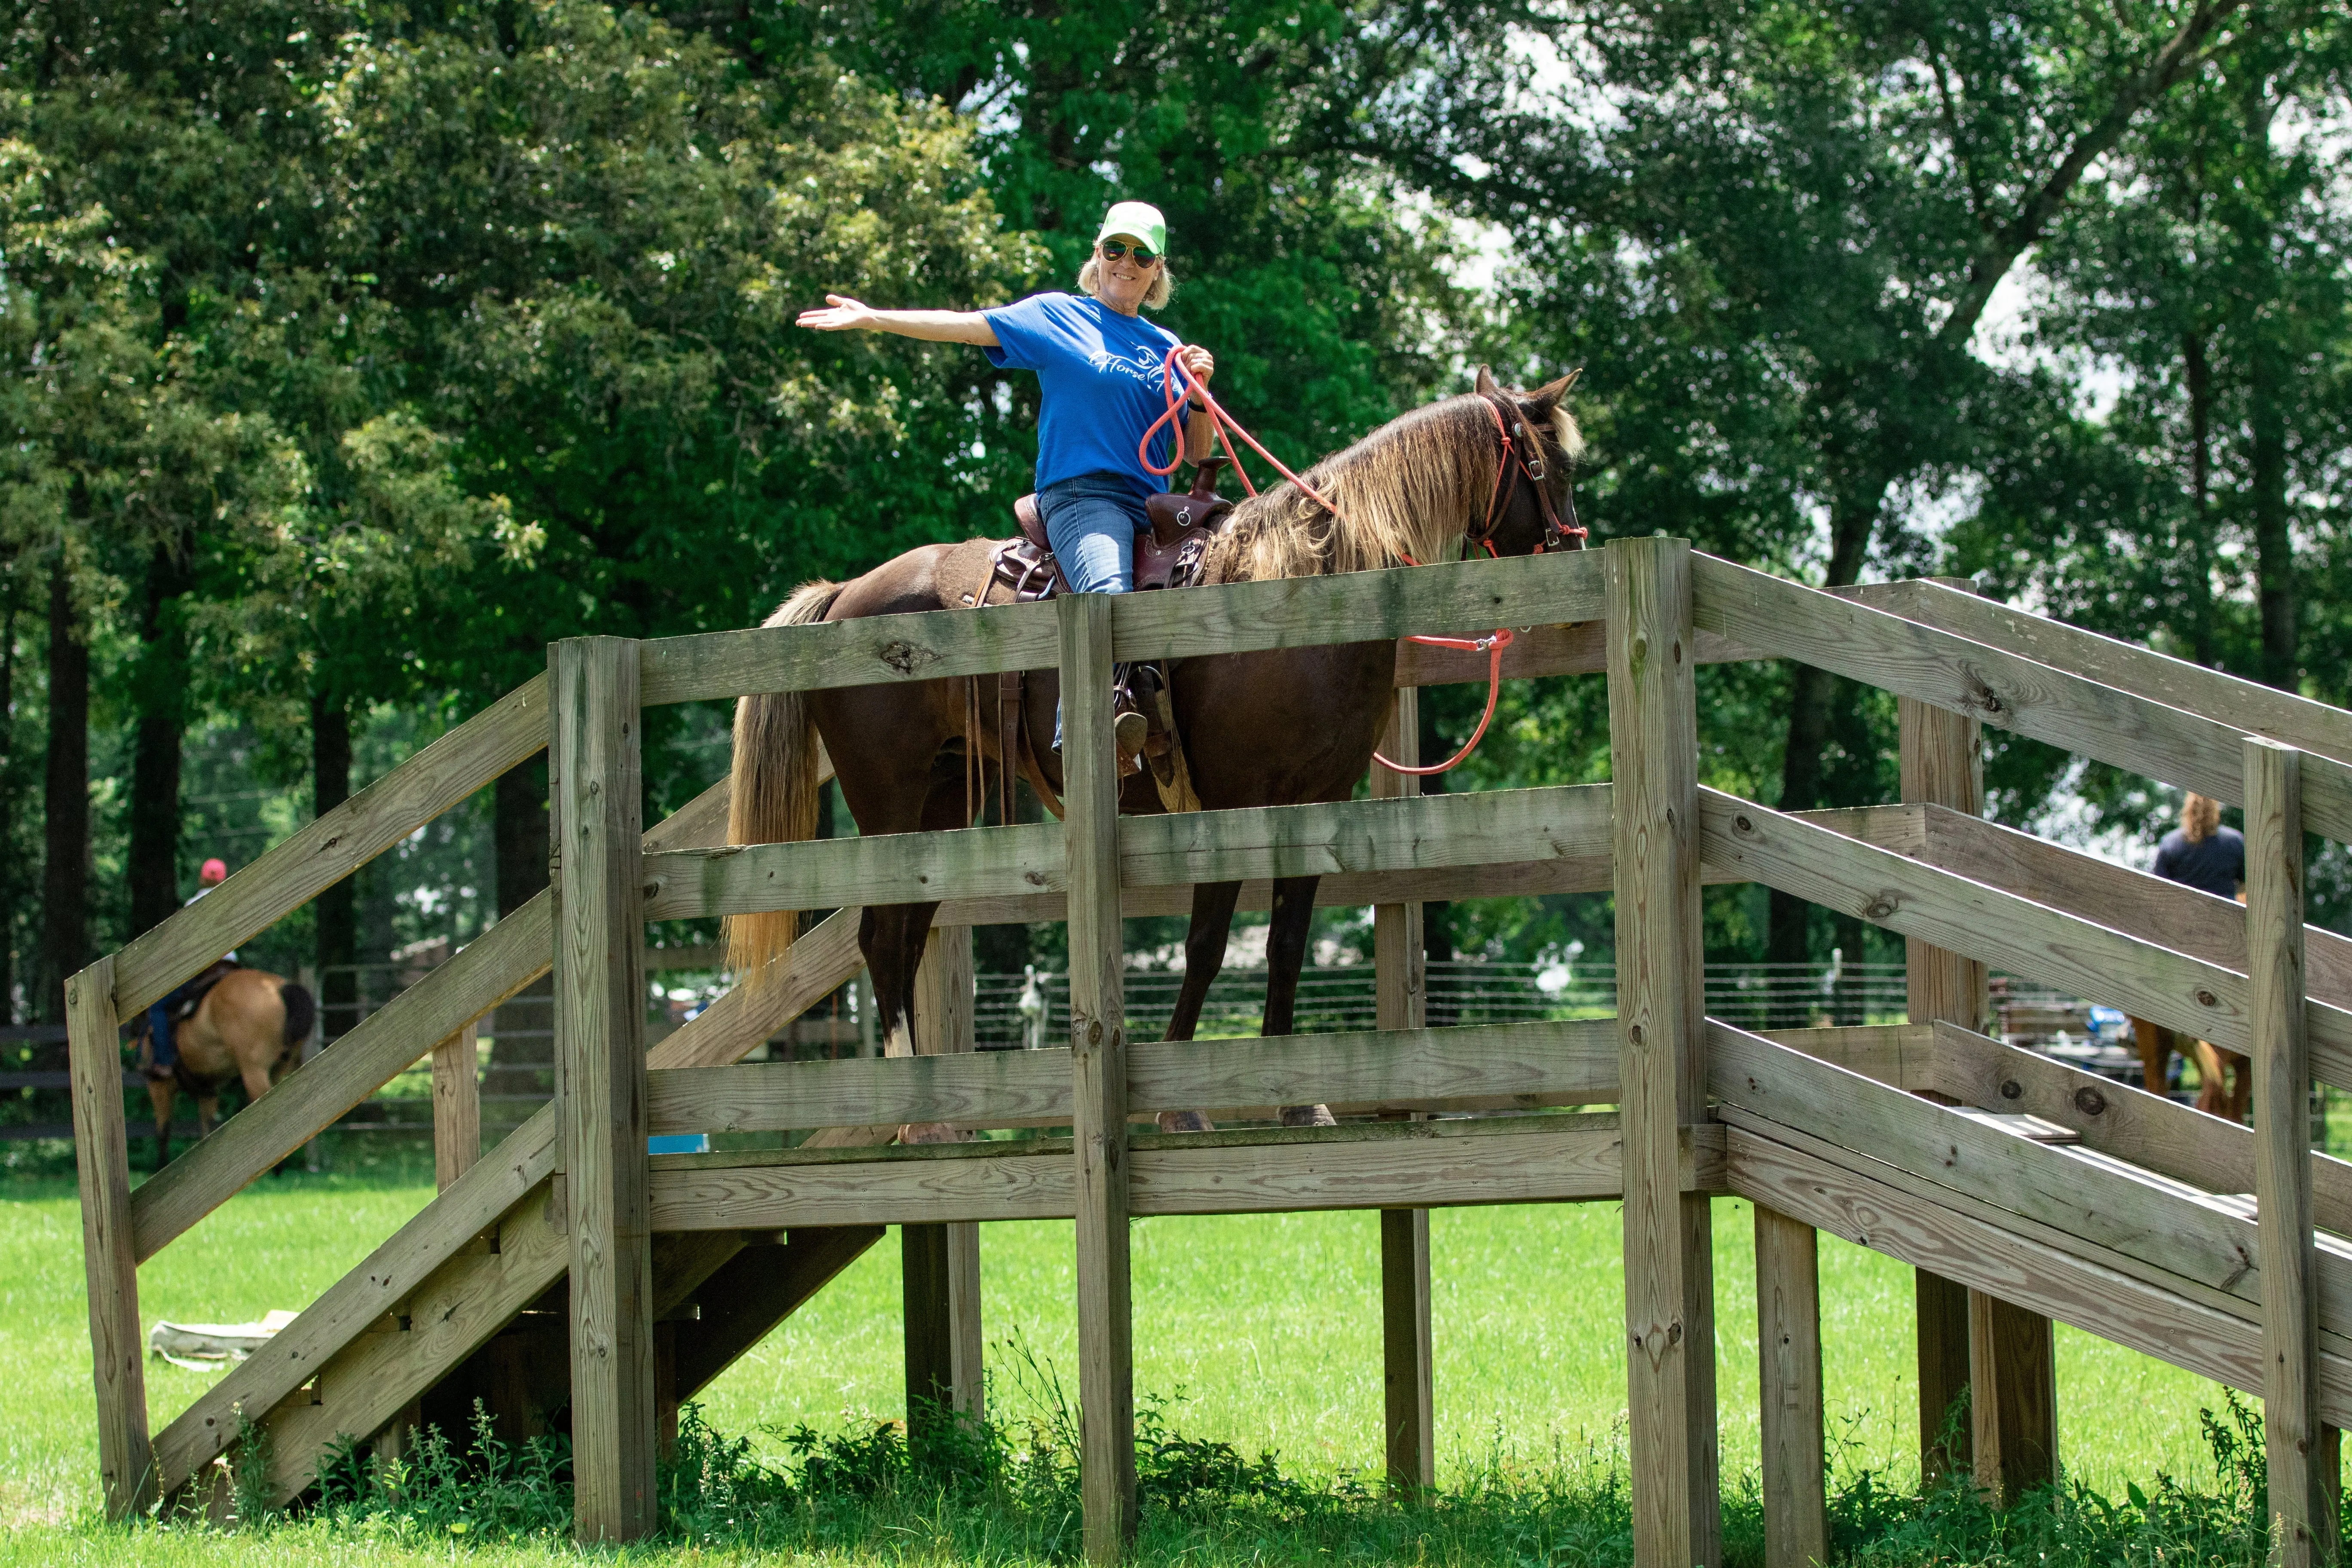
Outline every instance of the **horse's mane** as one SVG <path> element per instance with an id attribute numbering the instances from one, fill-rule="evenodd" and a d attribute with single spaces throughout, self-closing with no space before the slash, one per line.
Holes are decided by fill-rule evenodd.
<path id="1" fill-rule="evenodd" d="M 1406 414 L 1356 444 L 1317 463 L 1302 477 L 1339 506 L 1342 521 L 1287 481 L 1241 501 L 1205 554 L 1202 579 L 1222 582 L 1320 575 L 1384 568 L 1410 559 L 1426 563 L 1443 559 L 1486 510 L 1496 488 L 1500 454 L 1488 405 L 1475 394 L 1447 398 Z M 1571 460 L 1583 449 L 1580 432 L 1564 406 L 1551 415 L 1552 434 Z"/>

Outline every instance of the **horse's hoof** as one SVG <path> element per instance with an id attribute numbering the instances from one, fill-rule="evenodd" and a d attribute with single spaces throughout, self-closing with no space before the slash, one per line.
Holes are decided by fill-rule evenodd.
<path id="1" fill-rule="evenodd" d="M 943 1122 L 905 1124 L 900 1130 L 900 1142 L 902 1145 L 931 1144 L 950 1142 L 958 1141 L 955 1128 L 950 1124 Z"/>
<path id="2" fill-rule="evenodd" d="M 1213 1121 L 1203 1114 L 1196 1110 L 1163 1111 L 1158 1114 L 1157 1120 L 1160 1130 L 1164 1132 L 1202 1132 L 1214 1131 Z"/>
<path id="3" fill-rule="evenodd" d="M 1330 1127 L 1338 1125 L 1337 1120 L 1324 1104 L 1307 1106 L 1291 1106 L 1280 1108 L 1280 1121 L 1283 1127 Z"/>

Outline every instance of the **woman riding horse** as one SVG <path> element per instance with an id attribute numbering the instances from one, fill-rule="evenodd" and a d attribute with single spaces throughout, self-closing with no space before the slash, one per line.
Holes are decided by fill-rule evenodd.
<path id="1" fill-rule="evenodd" d="M 877 310 L 847 297 L 827 294 L 827 308 L 803 312 L 798 324 L 819 331 L 866 330 L 981 346 L 996 367 L 1034 371 L 1042 388 L 1034 489 L 1049 542 L 1069 585 L 1077 592 L 1129 592 L 1134 537 L 1149 527 L 1145 499 L 1167 487 L 1141 460 L 1144 433 L 1164 416 L 1163 359 L 1170 348 L 1203 386 L 1214 374 L 1214 356 L 1139 317 L 1141 308 L 1162 309 L 1172 293 L 1163 215 L 1144 202 L 1120 202 L 1108 208 L 1077 285 L 1088 298 L 1049 290 L 1004 307 L 978 311 Z M 1143 713 L 1123 707 L 1118 717 L 1118 741 L 1123 766 L 1141 751 L 1147 728 Z M 1213 429 L 1204 405 L 1193 402 L 1187 421 L 1186 458 L 1196 462 L 1208 455 Z M 1169 462 L 1164 445 L 1154 458 Z"/>
<path id="2" fill-rule="evenodd" d="M 1566 480 L 1582 441 L 1564 403 L 1573 374 L 1531 391 L 1507 391 L 1481 369 L 1473 390 L 1412 411 L 1286 482 L 1237 502 L 1202 557 L 1198 580 L 1211 584 L 1329 575 L 1443 561 L 1472 549 L 1504 557 L 1581 546 Z M 740 845 L 806 841 L 818 830 L 818 757 L 830 754 L 841 796 L 864 836 L 968 827 L 981 804 L 971 785 L 973 758 L 1020 772 L 1051 810 L 1063 780 L 1060 756 L 1025 740 L 1051 731 L 1059 699 L 1058 673 L 1048 667 L 1012 681 L 934 679 L 762 693 L 740 700 L 735 721 L 728 842 Z M 1129 458 L 1159 412 L 1142 371 L 1175 342 L 1134 316 L 1167 286 L 1159 215 L 1122 203 L 1107 218 L 1081 282 L 1094 300 L 1045 294 L 996 312 L 877 312 L 843 297 L 802 320 L 820 329 L 862 327 L 997 347 L 1008 365 L 1037 365 L 1047 396 L 1040 462 L 1051 541 L 1076 588 L 1126 588 L 1127 551 L 1157 481 Z M 1394 707 L 1396 643 L 1381 639 L 1185 658 L 1171 665 L 1169 695 L 1200 807 L 1208 811 L 1349 800 Z M 948 610 L 979 602 L 999 544 L 980 539 L 918 547 L 846 583 L 805 582 L 765 621 L 772 627 Z M 865 907 L 858 926 L 890 1055 L 910 1054 L 915 975 L 936 903 Z M 1273 889 L 1264 1033 L 1289 1033 L 1318 878 L 1280 878 Z M 1184 981 L 1165 1037 L 1189 1040 L 1224 954 L 1240 882 L 1195 886 Z M 796 930 L 789 911 L 728 916 L 729 964 L 751 985 L 772 982 Z M 1121 811 L 1155 814 L 1164 807 L 1147 773 L 1122 784 Z M 1208 422 L 1197 410 L 1188 430 L 1194 459 L 1207 456 Z M 1204 350 L 1185 349 L 1185 363 L 1203 380 L 1214 366 Z M 1285 1107 L 1285 1121 L 1327 1119 L 1317 1107 Z M 1199 1117 L 1162 1111 L 1163 1128 L 1200 1126 Z"/>

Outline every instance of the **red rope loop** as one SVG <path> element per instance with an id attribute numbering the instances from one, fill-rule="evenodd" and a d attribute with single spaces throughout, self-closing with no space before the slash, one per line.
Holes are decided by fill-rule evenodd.
<path id="1" fill-rule="evenodd" d="M 1241 461 L 1232 437 L 1236 435 L 1300 491 L 1344 521 L 1339 507 L 1287 468 L 1226 412 L 1180 357 L 1181 346 L 1167 350 L 1161 365 L 1166 409 L 1146 430 L 1139 443 L 1139 461 L 1147 471 L 1162 476 L 1173 474 L 1183 458 L 1180 412 L 1196 396 L 1211 418 L 1213 430 L 1248 495 L 1258 493 Z M 1407 639 L 1421 645 L 1490 653 L 1489 691 L 1485 710 L 1475 731 L 1457 754 L 1444 763 L 1428 766 L 1403 766 L 1375 753 L 1372 761 L 1394 773 L 1424 777 L 1447 772 L 1464 763 L 1478 746 L 1490 723 L 1497 702 L 1503 651 L 1515 640 L 1509 628 L 1499 628 L 1486 637 L 1473 639 L 1415 636 Z M 1173 448 L 1171 462 L 1163 467 L 1150 460 L 1150 442 L 1164 425 L 1170 428 Z M 1506 464 L 1509 459 L 1509 436 L 1503 434 Z M 1407 565 L 1420 565 L 1409 555 L 1402 555 Z"/>
<path id="2" fill-rule="evenodd" d="M 1487 651 L 1490 657 L 1489 690 L 1485 710 L 1475 731 L 1455 756 L 1443 763 L 1426 766 L 1412 766 L 1394 763 L 1374 752 L 1372 761 L 1393 773 L 1414 776 L 1428 776 L 1449 771 L 1464 763 L 1478 746 L 1492 720 L 1497 701 L 1503 652 L 1514 640 L 1514 633 L 1507 628 L 1499 628 L 1486 637 L 1472 639 L 1413 635 L 1406 639 L 1422 646 L 1448 647 L 1466 651 Z"/>

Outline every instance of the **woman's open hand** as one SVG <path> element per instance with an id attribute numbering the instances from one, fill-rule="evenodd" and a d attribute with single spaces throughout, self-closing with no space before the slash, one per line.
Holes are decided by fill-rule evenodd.
<path id="1" fill-rule="evenodd" d="M 847 330 L 874 330 L 881 324 L 878 319 L 881 314 L 856 300 L 834 294 L 826 294 L 827 308 L 803 310 L 796 321 L 801 328 L 829 331 Z"/>

